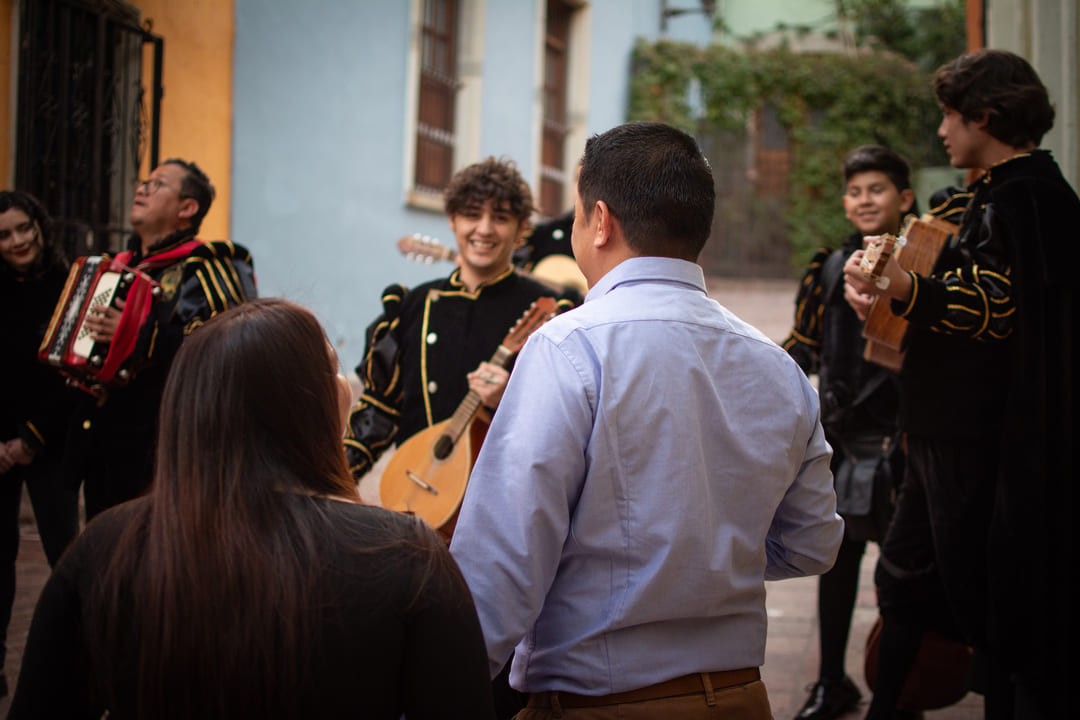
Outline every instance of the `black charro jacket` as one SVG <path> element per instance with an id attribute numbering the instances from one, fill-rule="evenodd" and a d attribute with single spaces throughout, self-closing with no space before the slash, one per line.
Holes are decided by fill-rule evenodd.
<path id="1" fill-rule="evenodd" d="M 504 337 L 538 297 L 557 297 L 560 312 L 572 306 L 571 298 L 507 268 L 506 272 L 470 294 L 455 272 L 445 278 L 426 283 L 409 291 L 401 285 L 391 285 L 382 293 L 383 313 L 367 328 L 364 358 L 355 369 L 365 388 L 350 414 L 345 443 L 347 459 L 355 477 L 362 477 L 390 445 L 402 442 L 416 433 L 451 416 L 468 392 L 467 375 L 482 362 L 490 360 Z"/>
<path id="2" fill-rule="evenodd" d="M 107 389 L 103 397 L 84 396 L 72 418 L 66 472 L 74 484 L 83 478 L 127 489 L 119 495 L 135 496 L 149 485 L 156 442 L 157 416 L 168 370 L 185 337 L 218 312 L 258 296 L 251 254 L 244 247 L 223 241 L 195 240 L 196 229 L 175 232 L 150 248 L 146 254 L 141 253 L 141 239 L 135 234 L 130 240 L 126 264 L 141 269 L 161 285 L 161 296 L 141 329 L 134 353 L 134 375 L 127 385 Z M 193 240 L 192 244 L 182 255 L 162 264 L 159 259 Z M 127 462 L 106 464 L 98 461 L 101 457 L 127 458 Z M 98 477 L 107 471 L 113 477 Z"/>

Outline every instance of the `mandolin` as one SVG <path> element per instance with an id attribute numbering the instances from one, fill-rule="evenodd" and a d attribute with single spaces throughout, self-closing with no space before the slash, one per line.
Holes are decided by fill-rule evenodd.
<path id="1" fill-rule="evenodd" d="M 957 226 L 931 214 L 918 219 L 913 217 L 906 223 L 899 237 L 888 234 L 869 238 L 860 267 L 863 272 L 874 281 L 878 281 L 890 256 L 894 257 L 902 269 L 922 275 L 929 275 L 948 238 L 956 232 Z M 871 306 L 863 328 L 863 337 L 867 339 L 863 358 L 897 373 L 902 367 L 909 324 L 907 320 L 892 313 L 889 300 L 877 297 Z"/>
<path id="2" fill-rule="evenodd" d="M 586 281 L 575 260 L 567 255 L 553 254 L 541 259 L 530 272 L 516 267 L 516 272 L 539 282 L 558 292 L 562 292 L 568 288 L 577 290 L 585 294 L 588 290 Z M 399 251 L 411 259 L 430 263 L 434 261 L 456 261 L 458 251 L 442 244 L 437 239 L 417 234 L 398 238 L 397 245 Z"/>
<path id="3" fill-rule="evenodd" d="M 452 533 L 471 469 L 490 424 L 490 415 L 482 410 L 481 397 L 471 389 L 451 417 L 413 435 L 400 446 L 390 459 L 380 479 L 379 492 L 381 505 L 389 509 L 418 515 L 439 531 L 447 540 Z M 489 362 L 505 368 L 535 330 L 556 314 L 556 301 L 549 297 L 541 297 L 535 301 L 502 341 Z"/>

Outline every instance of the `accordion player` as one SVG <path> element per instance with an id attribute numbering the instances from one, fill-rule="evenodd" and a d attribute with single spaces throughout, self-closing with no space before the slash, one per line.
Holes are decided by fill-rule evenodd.
<path id="1" fill-rule="evenodd" d="M 133 356 L 140 330 L 161 293 L 159 284 L 142 271 L 129 267 L 118 260 L 102 256 L 78 257 L 72 264 L 66 283 L 54 311 L 38 353 L 39 360 L 58 369 L 69 378 L 69 382 L 99 398 L 108 387 L 122 386 L 128 382 L 135 371 Z M 110 343 L 95 341 L 86 321 L 91 308 L 102 306 L 119 307 L 122 301 L 123 307 L 117 330 Z"/>

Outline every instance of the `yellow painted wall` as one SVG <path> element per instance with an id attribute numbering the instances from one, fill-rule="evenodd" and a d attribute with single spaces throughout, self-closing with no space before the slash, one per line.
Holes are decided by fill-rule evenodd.
<path id="1" fill-rule="evenodd" d="M 228 237 L 230 213 L 233 39 L 234 35 L 234 0 L 131 0 L 142 12 L 142 19 L 152 21 L 151 32 L 164 38 L 163 95 L 160 128 L 160 160 L 177 157 L 196 162 L 209 176 L 217 191 L 216 198 L 203 224 L 200 236 L 206 239 L 224 239 Z"/>
<path id="2" fill-rule="evenodd" d="M 152 33 L 164 37 L 163 95 L 160 128 L 160 158 L 179 157 L 196 162 L 209 176 L 217 191 L 216 199 L 203 224 L 201 236 L 207 239 L 227 239 L 230 215 L 233 36 L 234 23 L 233 0 L 133 0 L 141 11 L 143 20 L 152 20 Z M 16 121 L 12 105 L 12 75 L 15 59 L 11 45 L 14 0 L 0 0 L 0 185 L 9 186 L 13 176 L 11 145 Z M 151 168 L 144 168 L 141 176 L 145 177 Z"/>

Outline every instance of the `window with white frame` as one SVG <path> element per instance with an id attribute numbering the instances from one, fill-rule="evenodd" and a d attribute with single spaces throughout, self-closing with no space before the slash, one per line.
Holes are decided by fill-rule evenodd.
<path id="1" fill-rule="evenodd" d="M 410 206 L 442 210 L 441 194 L 456 168 L 479 155 L 483 80 L 485 62 L 483 37 L 486 0 L 413 0 L 413 41 L 411 45 L 407 118 L 409 142 L 406 151 L 406 196 Z M 542 32 L 537 80 L 540 84 L 535 119 L 539 127 L 535 160 L 539 173 L 533 190 L 541 216 L 553 217 L 564 213 L 573 203 L 572 171 L 585 141 L 585 108 L 587 104 L 587 29 L 588 3 L 583 0 L 548 0 L 540 8 L 538 33 Z"/>
<path id="2" fill-rule="evenodd" d="M 458 0 L 423 0 L 423 10 L 420 31 L 420 60 L 419 87 L 415 144 L 414 186 L 419 192 L 440 193 L 452 175 L 455 138 L 455 98 L 457 90 L 457 56 Z"/>

